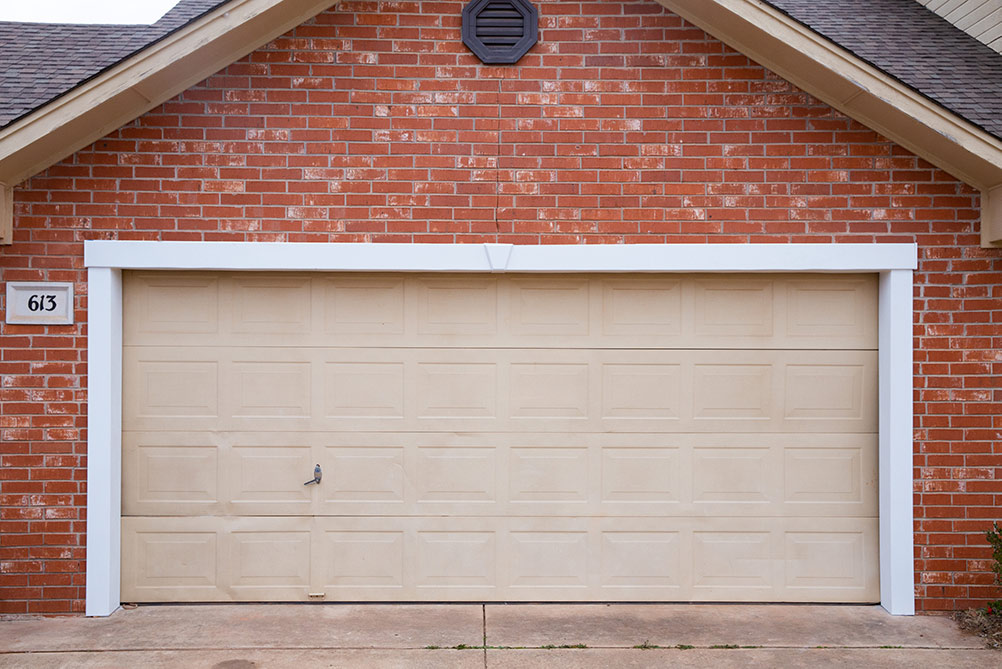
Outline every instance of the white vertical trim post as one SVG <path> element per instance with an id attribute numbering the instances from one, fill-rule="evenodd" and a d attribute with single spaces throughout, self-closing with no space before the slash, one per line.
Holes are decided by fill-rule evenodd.
<path id="1" fill-rule="evenodd" d="M 86 574 L 86 616 L 108 616 L 120 605 L 121 519 L 121 458 L 122 336 L 122 274 L 120 269 L 92 266 L 88 271 L 88 306 L 87 310 L 88 346 L 87 517 Z"/>
<path id="2" fill-rule="evenodd" d="M 878 464 L 880 581 L 881 606 L 894 615 L 913 615 L 915 611 L 914 576 L 913 487 L 913 274 L 911 270 L 897 269 L 881 272 L 879 290 L 879 460 Z"/>

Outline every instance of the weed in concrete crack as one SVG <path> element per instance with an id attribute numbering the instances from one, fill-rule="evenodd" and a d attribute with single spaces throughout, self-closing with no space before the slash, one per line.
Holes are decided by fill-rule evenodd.
<path id="1" fill-rule="evenodd" d="M 883 645 L 878 648 L 887 649 L 901 649 L 904 647 L 900 645 Z"/>
<path id="2" fill-rule="evenodd" d="M 456 650 L 479 649 L 482 647 L 478 646 L 473 646 L 461 643 L 451 648 Z"/>
<path id="3" fill-rule="evenodd" d="M 588 647 L 584 644 L 579 644 L 564 644 L 558 645 L 550 644 L 544 645 L 539 648 L 543 649 L 585 649 Z"/>
<path id="4" fill-rule="evenodd" d="M 714 644 L 709 647 L 712 649 L 738 649 L 739 646 L 735 644 Z"/>
<path id="5" fill-rule="evenodd" d="M 645 650 L 662 648 L 661 646 L 649 643 L 649 640 L 645 640 L 643 643 L 633 646 L 634 649 L 641 649 Z"/>
<path id="6" fill-rule="evenodd" d="M 675 648 L 681 650 L 688 650 L 693 649 L 696 647 L 694 645 L 686 644 L 676 644 Z"/>
<path id="7" fill-rule="evenodd" d="M 424 649 L 429 650 L 436 650 L 441 648 L 440 646 L 436 645 L 428 645 L 424 647 Z"/>

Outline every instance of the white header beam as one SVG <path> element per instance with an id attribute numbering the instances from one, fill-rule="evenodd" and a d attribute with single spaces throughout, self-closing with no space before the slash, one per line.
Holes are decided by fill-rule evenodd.
<path id="1" fill-rule="evenodd" d="M 917 268 L 917 246 L 911 244 L 674 244 L 576 245 L 316 243 L 172 242 L 95 240 L 85 242 L 85 266 L 125 269 L 147 269 L 301 271 L 496 272 L 871 272 Z"/>

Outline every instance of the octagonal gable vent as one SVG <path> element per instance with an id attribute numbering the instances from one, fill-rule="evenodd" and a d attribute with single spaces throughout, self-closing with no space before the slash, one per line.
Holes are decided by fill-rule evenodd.
<path id="1" fill-rule="evenodd" d="M 538 40 L 538 10 L 527 0 L 471 0 L 463 9 L 462 36 L 464 44 L 486 64 L 516 63 Z"/>

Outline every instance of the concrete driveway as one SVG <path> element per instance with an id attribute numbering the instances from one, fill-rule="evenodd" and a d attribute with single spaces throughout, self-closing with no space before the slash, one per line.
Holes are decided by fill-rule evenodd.
<path id="1" fill-rule="evenodd" d="M 962 633 L 948 617 L 892 617 L 877 606 L 759 605 L 371 605 L 305 604 L 301 605 L 165 605 L 122 610 L 107 618 L 22 618 L 0 621 L 0 667 L 202 667 L 216 669 L 249 669 L 253 667 L 397 667 L 446 669 L 496 667 L 713 667 L 719 669 L 742 667 L 900 667 L 971 668 L 1002 667 L 1002 653 L 983 649 L 981 639 Z"/>

